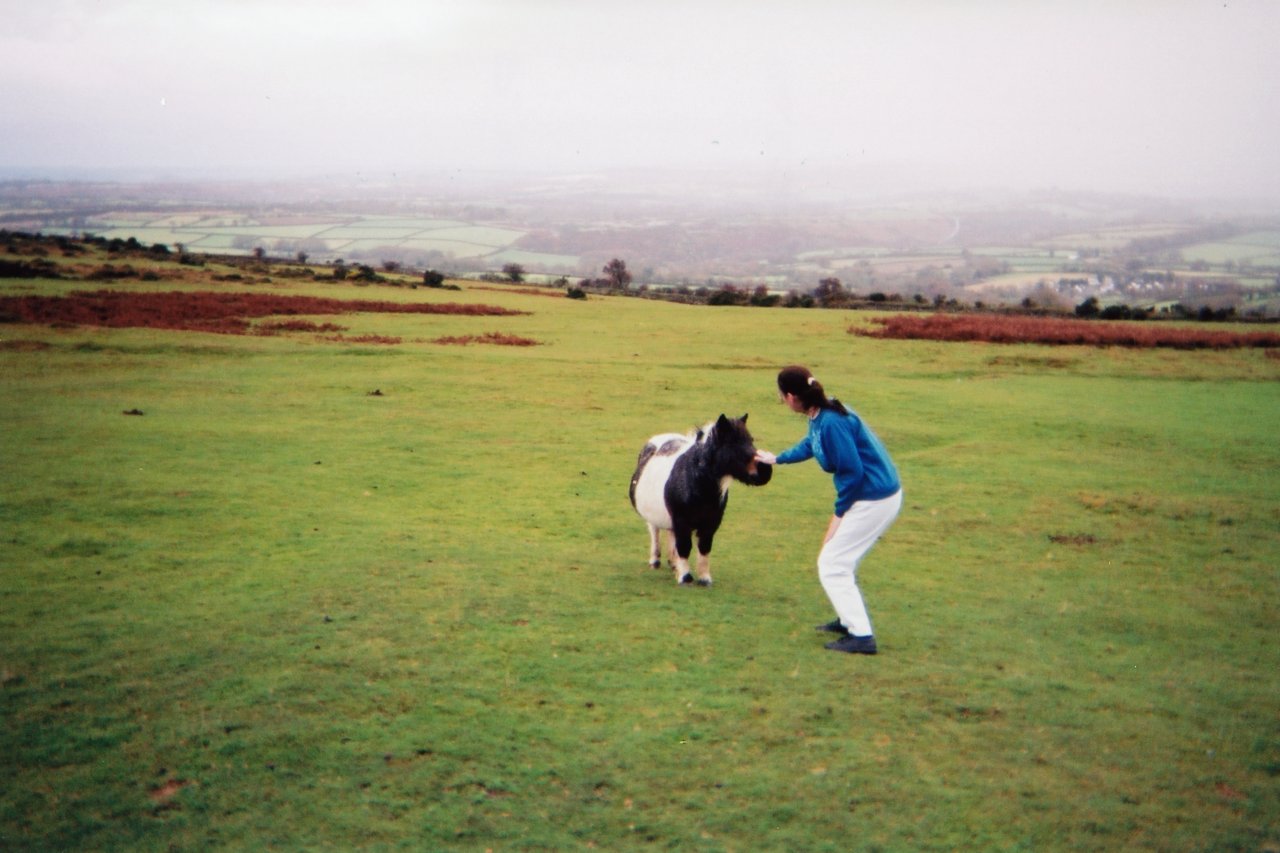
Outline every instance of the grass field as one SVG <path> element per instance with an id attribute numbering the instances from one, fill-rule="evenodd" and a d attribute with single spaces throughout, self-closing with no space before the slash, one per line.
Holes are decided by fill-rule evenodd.
<path id="1" fill-rule="evenodd" d="M 1272 231 L 1260 231 L 1241 235 L 1226 241 L 1196 244 L 1182 249 L 1182 256 L 1189 261 L 1198 260 L 1216 264 L 1235 263 L 1274 267 L 1280 264 L 1280 232 Z"/>
<path id="2" fill-rule="evenodd" d="M 1187 225 L 1170 223 L 1168 224 L 1149 224 L 1134 226 L 1121 226 L 1101 228 L 1089 232 L 1062 235 L 1040 241 L 1039 245 L 1049 248 L 1072 250 L 1086 248 L 1104 251 L 1118 249 L 1138 239 L 1170 237 L 1188 229 Z"/>
<path id="3" fill-rule="evenodd" d="M 483 302 L 532 313 L 508 318 L 367 313 L 339 318 L 352 334 L 402 338 L 401 346 L 335 344 L 309 334 L 256 337 L 145 330 L 0 326 L 0 675 L 0 848 L 166 850 L 237 848 L 848 850 L 1280 850 L 1280 650 L 1275 643 L 1280 542 L 1280 361 L 1259 350 L 1192 352 L 884 341 L 848 333 L 869 317 L 846 312 L 693 307 L 634 299 L 564 300 L 495 291 L 363 290 L 310 281 L 271 291 L 335 298 Z M 779 452 L 803 435 L 804 423 L 775 402 L 774 372 L 801 361 L 876 426 L 905 479 L 905 511 L 860 572 L 882 650 L 876 658 L 830 654 L 812 626 L 831 618 L 812 565 L 833 497 L 829 479 L 812 464 L 781 469 L 763 489 L 734 488 L 713 557 L 714 589 L 683 588 L 646 566 L 646 534 L 625 499 L 631 467 L 646 436 L 748 411 L 758 445 Z M 537 340 L 540 346 L 438 346 L 428 340 L 493 332 Z M 0 293 L 65 292 L 70 283 L 5 280 Z"/>

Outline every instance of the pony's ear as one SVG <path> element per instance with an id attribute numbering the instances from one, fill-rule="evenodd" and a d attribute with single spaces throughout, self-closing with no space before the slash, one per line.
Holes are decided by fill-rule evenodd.
<path id="1" fill-rule="evenodd" d="M 746 413 L 745 412 L 741 419 L 741 421 L 744 425 L 746 423 L 748 418 L 748 414 Z"/>
<path id="2" fill-rule="evenodd" d="M 722 413 L 719 417 L 716 424 L 717 427 L 724 427 L 729 424 L 729 420 L 726 415 Z"/>

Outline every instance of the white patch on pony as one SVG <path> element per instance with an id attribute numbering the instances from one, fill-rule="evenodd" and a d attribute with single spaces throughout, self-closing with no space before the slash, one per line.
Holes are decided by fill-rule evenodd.
<path id="1" fill-rule="evenodd" d="M 647 523 L 658 529 L 672 530 L 672 520 L 665 502 L 664 489 L 676 460 L 694 445 L 692 438 L 679 434 L 669 433 L 653 436 L 648 443 L 656 448 L 657 452 L 648 459 L 637 480 L 635 492 L 635 506 L 637 511 Z"/>

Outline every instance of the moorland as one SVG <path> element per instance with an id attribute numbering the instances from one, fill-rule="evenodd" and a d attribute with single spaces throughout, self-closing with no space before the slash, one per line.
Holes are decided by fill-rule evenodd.
<path id="1" fill-rule="evenodd" d="M 336 280 L 329 265 L 209 256 L 196 265 L 159 253 L 9 236 L 0 292 L 0 706 L 0 846 L 15 849 L 169 850 L 266 848 L 848 850 L 1271 850 L 1280 846 L 1277 608 L 1280 364 L 1274 344 L 1215 348 L 879 337 L 892 312 L 693 305 L 455 279 L 433 288 L 416 272 Z M 812 465 L 783 468 L 761 489 L 734 488 L 713 557 L 716 586 L 690 589 L 647 567 L 647 537 L 625 496 L 636 454 L 647 436 L 746 412 L 758 445 L 779 451 L 803 436 L 804 424 L 776 402 L 774 372 L 801 361 L 877 428 L 904 476 L 905 511 L 860 570 L 882 650 L 875 658 L 828 653 L 813 626 L 830 618 L 812 563 L 832 500 L 830 480 Z M 1274 326 L 1164 322 L 1159 327 L 1270 335 Z"/>

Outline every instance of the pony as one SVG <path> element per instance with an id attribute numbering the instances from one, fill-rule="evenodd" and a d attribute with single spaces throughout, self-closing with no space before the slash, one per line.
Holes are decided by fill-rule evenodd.
<path id="1" fill-rule="evenodd" d="M 629 490 L 631 504 L 648 526 L 650 545 L 649 566 L 654 569 L 661 567 L 660 530 L 669 530 L 672 563 L 677 584 L 688 584 L 694 581 L 689 565 L 695 533 L 697 538 L 697 584 L 706 587 L 712 586 L 709 558 L 714 537 L 722 521 L 727 504 L 729 483 L 734 479 L 751 486 L 763 486 L 771 480 L 773 466 L 756 460 L 756 448 L 746 425 L 747 415 L 732 420 L 721 413 L 719 419 L 690 435 L 667 433 L 651 436 L 640 452 Z"/>

